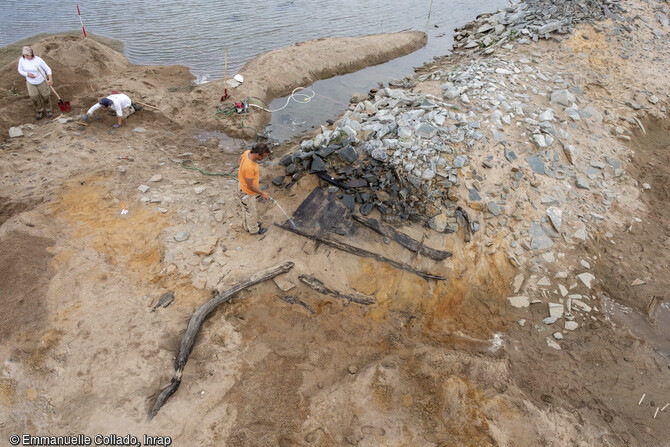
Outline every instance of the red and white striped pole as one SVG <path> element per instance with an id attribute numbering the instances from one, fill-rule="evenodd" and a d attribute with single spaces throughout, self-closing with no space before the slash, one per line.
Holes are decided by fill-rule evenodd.
<path id="1" fill-rule="evenodd" d="M 78 14 L 82 28 L 83 32 L 85 38 L 87 38 L 86 33 L 81 16 L 78 4 L 76 4 L 76 6 Z"/>

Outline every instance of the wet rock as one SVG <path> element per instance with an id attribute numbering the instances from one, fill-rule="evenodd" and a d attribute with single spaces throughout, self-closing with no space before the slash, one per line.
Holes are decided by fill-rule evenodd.
<path id="1" fill-rule="evenodd" d="M 286 154 L 280 159 L 279 164 L 282 166 L 288 166 L 293 163 L 293 155 L 291 154 Z"/>
<path id="2" fill-rule="evenodd" d="M 325 163 L 319 156 L 315 155 L 313 156 L 312 157 L 312 161 L 311 165 L 310 174 L 318 172 L 325 172 L 327 171 L 327 167 Z"/>
<path id="3" fill-rule="evenodd" d="M 584 285 L 590 289 L 591 287 L 592 282 L 595 278 L 596 277 L 592 274 L 587 272 L 579 275 L 577 275 L 577 277 Z"/>
<path id="4" fill-rule="evenodd" d="M 423 138 L 429 139 L 433 137 L 437 134 L 437 129 L 427 124 L 422 124 L 416 132 L 417 135 Z"/>
<path id="5" fill-rule="evenodd" d="M 359 156 L 358 152 L 351 146 L 349 145 L 341 149 L 336 152 L 339 157 L 345 162 L 350 164 L 357 160 Z"/>
<path id="6" fill-rule="evenodd" d="M 280 186 L 282 185 L 284 180 L 284 176 L 278 176 L 274 178 L 273 177 L 272 184 L 274 184 L 276 186 Z"/>
<path id="7" fill-rule="evenodd" d="M 633 101 L 626 101 L 625 104 L 626 105 L 634 109 L 635 110 L 639 110 L 642 108 L 637 102 Z"/>
<path id="8" fill-rule="evenodd" d="M 548 305 L 549 313 L 550 317 L 562 318 L 564 310 L 563 304 L 550 302 Z"/>
<path id="9" fill-rule="evenodd" d="M 588 180 L 583 176 L 577 176 L 575 183 L 577 187 L 577 188 L 589 190 L 590 186 Z"/>
<path id="10" fill-rule="evenodd" d="M 546 234 L 539 223 L 533 222 L 530 227 L 529 231 L 529 235 L 531 238 L 530 248 L 531 250 L 551 248 L 553 246 L 553 242 Z"/>
<path id="11" fill-rule="evenodd" d="M 489 212 L 495 216 L 499 216 L 502 212 L 501 208 L 500 207 L 496 202 L 491 201 L 487 203 L 487 209 Z"/>
<path id="12" fill-rule="evenodd" d="M 455 158 L 453 162 L 453 166 L 456 168 L 461 168 L 469 164 L 469 160 L 467 156 L 465 155 L 460 155 Z"/>
<path id="13" fill-rule="evenodd" d="M 443 214 L 438 214 L 438 215 L 430 219 L 428 223 L 430 228 L 438 232 L 443 233 L 446 229 L 448 225 L 448 221 L 447 217 Z"/>
<path id="14" fill-rule="evenodd" d="M 557 103 L 566 107 L 572 107 L 576 100 L 575 96 L 569 91 L 564 89 L 553 92 L 551 95 L 551 103 Z"/>
<path id="15" fill-rule="evenodd" d="M 189 237 L 189 233 L 185 232 L 186 231 L 181 231 L 174 235 L 174 240 L 178 242 L 182 242 L 187 240 Z"/>
<path id="16" fill-rule="evenodd" d="M 383 148 L 375 148 L 370 152 L 370 156 L 375 160 L 382 162 L 386 162 L 388 157 L 386 150 Z"/>
<path id="17" fill-rule="evenodd" d="M 549 347 L 550 347 L 557 350 L 561 350 L 561 347 L 553 340 L 549 338 L 546 338 L 546 341 Z"/>
<path id="18" fill-rule="evenodd" d="M 273 277 L 273 281 L 278 288 L 283 292 L 287 292 L 296 287 L 291 281 L 285 280 L 278 277 Z"/>
<path id="19" fill-rule="evenodd" d="M 319 157 L 325 158 L 327 157 L 336 151 L 339 147 L 336 145 L 329 145 L 326 147 L 318 150 L 316 153 Z"/>
<path id="20" fill-rule="evenodd" d="M 511 306 L 519 308 L 529 307 L 530 303 L 530 301 L 528 297 L 524 296 L 512 296 L 514 297 L 509 297 L 507 298 Z"/>
<path id="21" fill-rule="evenodd" d="M 577 157 L 577 150 L 576 146 L 568 145 L 563 148 L 564 153 L 566 157 L 570 163 L 575 164 Z"/>
<path id="22" fill-rule="evenodd" d="M 510 150 L 506 147 L 505 147 L 504 151 L 506 159 L 511 163 L 517 159 L 517 157 L 514 151 Z"/>
<path id="23" fill-rule="evenodd" d="M 216 243 L 219 241 L 213 241 L 215 242 L 211 243 L 197 247 L 194 252 L 196 255 L 201 256 L 207 256 L 211 255 L 214 251 L 216 247 Z"/>
<path id="24" fill-rule="evenodd" d="M 375 204 L 373 203 L 366 203 L 362 205 L 361 206 L 359 210 L 362 216 L 367 216 L 371 213 L 374 208 Z"/>
<path id="25" fill-rule="evenodd" d="M 351 194 L 344 194 L 342 198 L 342 202 L 345 207 L 353 211 L 355 207 L 355 196 Z"/>
<path id="26" fill-rule="evenodd" d="M 544 175 L 545 173 L 545 166 L 544 162 L 540 156 L 538 155 L 533 155 L 535 156 L 528 157 L 526 160 L 528 164 L 534 172 Z"/>
<path id="27" fill-rule="evenodd" d="M 547 210 L 547 214 L 553 227 L 555 228 L 557 232 L 560 232 L 561 227 L 562 223 L 562 210 L 557 207 L 549 207 Z"/>

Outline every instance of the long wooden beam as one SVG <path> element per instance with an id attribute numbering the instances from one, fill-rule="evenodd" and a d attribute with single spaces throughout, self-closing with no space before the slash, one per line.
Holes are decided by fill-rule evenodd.
<path id="1" fill-rule="evenodd" d="M 302 230 L 285 225 L 275 223 L 274 225 L 285 230 L 301 236 L 336 248 L 346 252 L 354 254 L 358 256 L 370 258 L 387 263 L 396 268 L 410 272 L 429 280 L 446 280 L 446 277 L 432 274 L 421 271 L 407 264 L 387 258 L 381 255 L 335 240 L 311 234 Z"/>

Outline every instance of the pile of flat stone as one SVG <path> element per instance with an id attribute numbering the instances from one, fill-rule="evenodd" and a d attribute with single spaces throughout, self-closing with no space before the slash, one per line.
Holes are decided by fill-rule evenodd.
<path id="1" fill-rule="evenodd" d="M 295 176 L 305 171 L 312 174 L 327 173 L 334 181 L 352 187 L 344 190 L 341 197 L 345 206 L 367 216 L 375 207 L 389 221 L 400 221 L 409 219 L 426 222 L 436 231 L 455 231 L 458 227 L 455 210 L 458 197 L 455 187 L 459 186 L 459 169 L 469 164 L 468 156 L 460 152 L 453 144 L 462 143 L 464 148 L 485 136 L 465 115 L 448 109 L 440 99 L 396 89 L 385 88 L 371 92 L 370 98 L 359 103 L 346 113 L 333 130 L 322 128 L 322 132 L 313 139 L 303 141 L 299 150 L 282 158 L 279 163 L 285 167 L 285 176 Z M 274 179 L 276 185 L 284 184 L 284 177 Z"/>
<path id="2" fill-rule="evenodd" d="M 528 0 L 513 5 L 494 14 L 487 13 L 479 16 L 475 20 L 456 30 L 454 48 L 481 50 L 489 53 L 493 52 L 495 46 L 504 44 L 511 41 L 517 41 L 523 44 L 528 44 L 541 38 L 548 39 L 560 34 L 568 34 L 572 32 L 575 25 L 584 22 L 591 23 L 609 18 L 617 20 L 624 20 L 620 13 L 626 11 L 621 6 L 618 0 L 557 1 L 543 0 Z"/>

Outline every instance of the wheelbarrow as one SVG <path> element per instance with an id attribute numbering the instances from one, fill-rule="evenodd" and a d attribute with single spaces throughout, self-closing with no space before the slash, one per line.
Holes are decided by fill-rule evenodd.
<path id="1" fill-rule="evenodd" d="M 71 106 L 69 101 L 65 102 L 60 97 L 52 86 L 50 86 L 52 92 L 57 96 L 58 100 L 58 106 L 61 111 L 66 113 L 71 111 Z M 38 68 L 37 69 L 44 78 L 46 80 L 48 79 L 47 78 L 45 74 Z"/>

